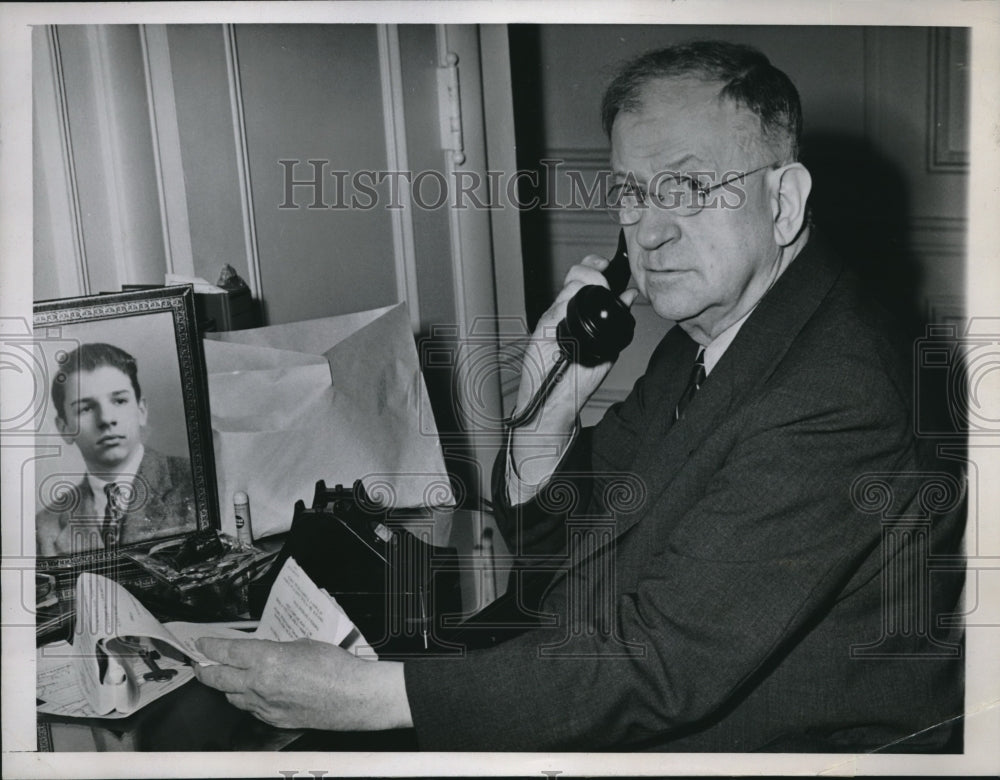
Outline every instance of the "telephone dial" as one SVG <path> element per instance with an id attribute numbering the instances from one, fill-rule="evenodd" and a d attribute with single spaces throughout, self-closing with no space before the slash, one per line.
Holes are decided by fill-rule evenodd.
<path id="1" fill-rule="evenodd" d="M 608 288 L 598 285 L 587 285 L 581 288 L 568 303 L 565 318 L 557 327 L 556 334 L 560 355 L 539 390 L 526 408 L 508 421 L 508 427 L 517 427 L 531 420 L 559 380 L 570 362 L 590 367 L 616 359 L 622 350 L 630 344 L 634 335 L 635 321 L 628 308 L 618 297 L 626 288 L 630 275 L 626 237 L 623 230 L 619 232 L 616 253 L 603 273 L 609 284 Z"/>

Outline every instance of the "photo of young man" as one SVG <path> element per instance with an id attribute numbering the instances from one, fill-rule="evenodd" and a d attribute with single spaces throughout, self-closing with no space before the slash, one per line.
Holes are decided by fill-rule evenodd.
<path id="1" fill-rule="evenodd" d="M 84 343 L 67 356 L 52 382 L 51 395 L 56 414 L 55 424 L 65 444 L 77 447 L 87 470 L 77 482 L 64 481 L 50 496 L 39 495 L 41 508 L 36 517 L 37 555 L 46 557 L 66 555 L 133 544 L 193 529 L 197 526 L 191 466 L 187 458 L 164 454 L 144 444 L 144 433 L 149 417 L 148 402 L 141 389 L 136 360 L 126 351 L 109 343 Z"/>

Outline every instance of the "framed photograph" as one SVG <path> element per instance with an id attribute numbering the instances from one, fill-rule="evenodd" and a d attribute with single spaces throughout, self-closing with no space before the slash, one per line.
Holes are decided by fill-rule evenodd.
<path id="1" fill-rule="evenodd" d="M 70 597 L 73 579 L 81 571 L 99 571 L 120 581 L 141 576 L 123 554 L 219 526 L 206 374 L 201 344 L 197 333 L 192 289 L 188 286 L 169 287 L 38 302 L 33 309 L 38 364 L 46 381 L 37 391 L 45 393 L 43 420 L 35 442 L 35 534 L 38 572 L 54 574 L 61 597 Z"/>

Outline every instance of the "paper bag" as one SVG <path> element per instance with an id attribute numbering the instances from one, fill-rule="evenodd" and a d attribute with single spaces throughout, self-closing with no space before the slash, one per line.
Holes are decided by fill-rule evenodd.
<path id="1" fill-rule="evenodd" d="M 454 503 L 404 304 L 382 309 L 249 330 L 206 334 L 205 346 L 222 531 L 235 535 L 233 496 L 238 490 L 248 493 L 254 538 L 287 531 L 290 526 L 296 499 L 311 502 L 316 480 L 348 486 L 361 479 L 371 499 L 386 507 L 445 506 Z"/>

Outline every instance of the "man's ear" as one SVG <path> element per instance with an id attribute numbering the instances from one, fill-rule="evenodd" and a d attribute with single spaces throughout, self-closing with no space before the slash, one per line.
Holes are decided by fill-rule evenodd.
<path id="1" fill-rule="evenodd" d="M 807 201 L 811 190 L 812 183 L 811 176 L 806 168 L 800 163 L 795 162 L 788 165 L 778 171 L 778 183 L 772 195 L 772 207 L 774 219 L 774 235 L 777 245 L 783 247 L 792 243 L 801 231 L 805 221 Z"/>
<path id="2" fill-rule="evenodd" d="M 142 428 L 146 425 L 148 417 L 148 411 L 145 398 L 144 397 L 137 402 L 137 406 L 139 411 L 139 423 Z"/>
<path id="3" fill-rule="evenodd" d="M 68 423 L 61 415 L 57 415 L 55 419 L 56 426 L 64 441 L 68 444 L 73 444 L 75 440 L 75 432 L 73 431 Z"/>

